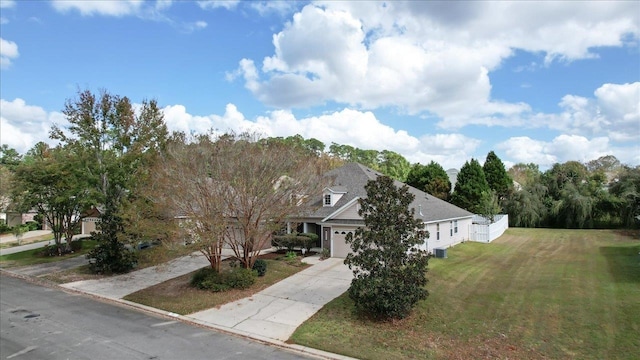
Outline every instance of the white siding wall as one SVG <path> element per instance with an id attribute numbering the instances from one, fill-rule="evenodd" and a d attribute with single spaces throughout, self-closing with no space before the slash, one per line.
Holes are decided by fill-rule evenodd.
<path id="1" fill-rule="evenodd" d="M 455 220 L 427 224 L 427 229 L 430 235 L 422 249 L 426 250 L 433 253 L 435 248 L 447 248 L 470 239 L 469 233 L 469 229 L 472 222 L 470 218 L 457 219 L 457 233 L 455 230 L 456 225 Z M 438 223 L 439 225 L 439 240 L 438 237 Z"/>

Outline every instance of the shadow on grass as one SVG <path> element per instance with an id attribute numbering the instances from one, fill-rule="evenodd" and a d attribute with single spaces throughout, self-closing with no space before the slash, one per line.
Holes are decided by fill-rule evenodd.
<path id="1" fill-rule="evenodd" d="M 622 283 L 640 283 L 640 245 L 634 246 L 622 246 L 618 247 L 612 246 L 600 247 L 600 253 L 605 256 L 608 264 L 609 272 L 613 277 L 615 282 Z"/>

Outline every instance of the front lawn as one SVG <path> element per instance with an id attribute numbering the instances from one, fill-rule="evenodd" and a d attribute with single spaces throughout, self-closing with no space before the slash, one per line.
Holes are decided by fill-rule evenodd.
<path id="1" fill-rule="evenodd" d="M 354 315 L 352 302 L 345 294 L 328 304 L 294 333 L 290 342 L 364 359 L 397 359 L 401 358 L 458 359 L 636 359 L 640 351 L 640 243 L 637 233 L 625 233 L 620 231 L 594 230 L 511 229 L 491 244 L 467 243 L 448 249 L 448 259 L 430 259 L 428 299 L 418 304 L 409 318 L 391 322 L 371 322 Z"/>
<path id="2" fill-rule="evenodd" d="M 280 254 L 269 254 L 261 256 L 267 263 L 267 271 L 264 277 L 256 277 L 256 282 L 250 288 L 242 290 L 234 289 L 222 292 L 203 291 L 189 285 L 193 272 L 161 283 L 126 296 L 124 299 L 160 309 L 184 315 L 215 307 L 250 296 L 302 270 L 308 266 L 300 263 L 288 263 Z M 222 265 L 226 266 L 227 261 Z"/>
<path id="3" fill-rule="evenodd" d="M 82 248 L 78 251 L 60 256 L 52 256 L 44 255 L 44 248 L 39 248 L 0 256 L 0 267 L 4 268 L 39 264 L 55 262 L 86 254 L 97 245 L 97 241 L 85 239 L 83 240 L 74 240 L 81 243 Z"/>

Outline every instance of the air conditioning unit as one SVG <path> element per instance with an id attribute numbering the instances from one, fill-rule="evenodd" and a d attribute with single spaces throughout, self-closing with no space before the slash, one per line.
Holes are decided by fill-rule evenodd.
<path id="1" fill-rule="evenodd" d="M 435 248 L 435 257 L 438 258 L 447 258 L 447 249 L 445 248 Z"/>

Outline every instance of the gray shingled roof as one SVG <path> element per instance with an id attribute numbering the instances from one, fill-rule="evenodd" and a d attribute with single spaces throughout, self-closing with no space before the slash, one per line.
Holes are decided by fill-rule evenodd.
<path id="1" fill-rule="evenodd" d="M 332 185 L 328 187 L 332 189 L 337 187 L 346 189 L 347 191 L 333 207 L 324 207 L 320 195 L 313 205 L 319 209 L 312 213 L 310 217 L 323 219 L 330 215 L 352 200 L 357 197 L 366 198 L 365 186 L 369 180 L 374 180 L 383 174 L 357 163 L 349 163 L 341 167 L 330 171 L 325 174 L 325 177 L 329 178 Z M 469 217 L 473 216 L 473 214 L 452 204 L 435 197 L 417 189 L 409 186 L 409 191 L 416 197 L 411 205 L 415 210 L 415 214 L 417 218 L 421 218 L 424 222 L 431 222 L 439 220 L 445 220 Z M 405 185 L 399 181 L 395 181 L 395 185 L 399 187 Z"/>

